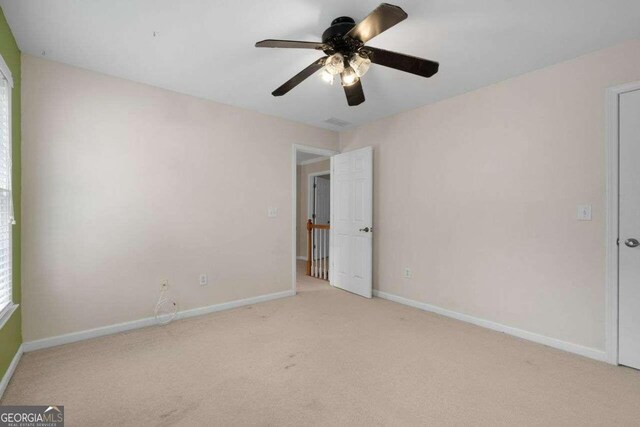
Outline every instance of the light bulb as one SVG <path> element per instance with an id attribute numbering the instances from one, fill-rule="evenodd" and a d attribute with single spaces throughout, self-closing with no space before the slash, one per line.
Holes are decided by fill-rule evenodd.
<path id="1" fill-rule="evenodd" d="M 337 53 L 326 58 L 325 65 L 325 70 L 331 74 L 335 75 L 339 74 L 344 71 L 345 66 L 344 63 L 344 58 L 342 54 Z"/>
<path id="2" fill-rule="evenodd" d="M 350 86 L 357 82 L 359 78 L 356 73 L 352 67 L 347 67 L 341 74 L 342 85 L 345 86 Z"/>
<path id="3" fill-rule="evenodd" d="M 321 78 L 326 82 L 332 85 L 333 85 L 334 81 L 334 75 L 329 72 L 328 70 L 324 69 L 321 73 Z"/>
<path id="4" fill-rule="evenodd" d="M 358 77 L 362 77 L 368 70 L 371 64 L 371 61 L 366 54 L 360 53 L 355 53 L 351 58 L 349 62 L 351 66 L 354 70 Z"/>

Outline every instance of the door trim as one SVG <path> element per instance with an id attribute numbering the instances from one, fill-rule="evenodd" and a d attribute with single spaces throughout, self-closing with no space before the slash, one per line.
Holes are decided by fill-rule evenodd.
<path id="1" fill-rule="evenodd" d="M 605 129 L 606 157 L 606 231 L 605 235 L 606 255 L 606 294 L 605 341 L 606 361 L 611 364 L 618 365 L 618 310 L 619 306 L 618 295 L 618 270 L 619 266 L 618 253 L 619 222 L 619 95 L 629 92 L 640 90 L 640 82 L 634 82 L 606 89 Z"/>
<path id="2" fill-rule="evenodd" d="M 297 282 L 296 278 L 297 272 L 297 250 L 296 246 L 297 236 L 296 229 L 298 220 L 297 213 L 297 157 L 297 153 L 298 151 L 330 157 L 336 154 L 339 154 L 339 151 L 297 144 L 292 144 L 291 159 L 291 171 L 292 175 L 291 182 L 292 199 L 291 214 L 292 221 L 291 226 L 292 227 L 291 234 L 291 259 L 292 289 L 295 295 L 297 291 Z"/>

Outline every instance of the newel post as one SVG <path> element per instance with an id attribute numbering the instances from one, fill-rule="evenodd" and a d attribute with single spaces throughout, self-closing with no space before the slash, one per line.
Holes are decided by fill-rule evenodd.
<path id="1" fill-rule="evenodd" d="M 312 237 L 313 223 L 311 219 L 308 219 L 307 224 L 308 239 L 307 240 L 307 253 L 306 274 L 311 277 L 312 255 Z"/>

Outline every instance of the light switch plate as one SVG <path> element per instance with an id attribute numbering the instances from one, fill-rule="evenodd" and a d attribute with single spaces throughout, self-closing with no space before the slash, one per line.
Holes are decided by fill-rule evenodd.
<path id="1" fill-rule="evenodd" d="M 199 279 L 199 284 L 202 286 L 206 286 L 208 283 L 208 278 L 207 274 L 200 274 Z"/>
<path id="2" fill-rule="evenodd" d="M 269 207 L 267 213 L 269 218 L 274 218 L 278 216 L 278 208 L 276 207 Z"/>
<path id="3" fill-rule="evenodd" d="M 590 205 L 578 205 L 577 208 L 577 219 L 581 221 L 591 221 L 592 219 L 592 206 Z"/>

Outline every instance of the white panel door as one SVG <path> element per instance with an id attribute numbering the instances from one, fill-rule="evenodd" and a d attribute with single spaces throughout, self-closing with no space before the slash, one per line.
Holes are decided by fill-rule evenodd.
<path id="1" fill-rule="evenodd" d="M 373 184 L 372 169 L 372 147 L 361 149 L 333 156 L 331 160 L 331 192 L 332 198 L 331 221 L 331 250 L 330 254 L 331 268 L 331 285 L 368 298 L 372 298 L 372 233 L 373 229 L 372 216 L 373 205 L 372 200 Z"/>
<path id="2" fill-rule="evenodd" d="M 640 369 L 640 212 L 640 90 L 621 94 L 619 103 L 620 113 L 619 117 L 620 147 L 619 232 L 619 363 L 628 366 Z"/>

